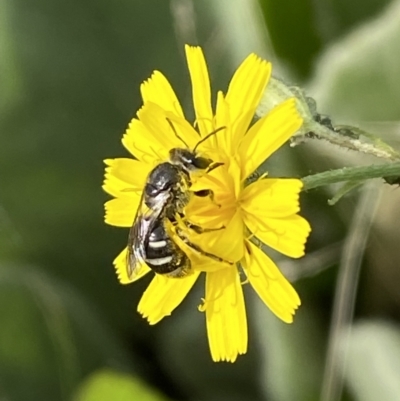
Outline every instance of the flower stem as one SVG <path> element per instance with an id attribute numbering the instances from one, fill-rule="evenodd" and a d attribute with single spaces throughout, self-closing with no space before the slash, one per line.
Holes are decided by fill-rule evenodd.
<path id="1" fill-rule="evenodd" d="M 348 149 L 375 156 L 376 157 L 394 161 L 399 160 L 399 155 L 395 150 L 385 143 L 379 138 L 356 127 L 349 126 L 345 126 L 349 132 L 358 136 L 368 138 L 371 142 L 348 136 L 342 135 L 338 132 L 332 130 L 312 120 L 305 120 L 303 130 L 305 129 L 309 132 L 311 132 L 319 139 L 323 139 L 335 145 Z"/>
<path id="2" fill-rule="evenodd" d="M 310 190 L 325 185 L 348 181 L 361 181 L 376 178 L 400 176 L 400 162 L 393 163 L 390 163 L 366 166 L 358 167 L 347 167 L 307 176 L 301 179 L 304 185 L 303 190 Z"/>

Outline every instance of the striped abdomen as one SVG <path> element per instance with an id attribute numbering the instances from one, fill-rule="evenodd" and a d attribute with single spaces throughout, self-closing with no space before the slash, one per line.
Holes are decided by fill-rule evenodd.
<path id="1" fill-rule="evenodd" d="M 173 242 L 166 231 L 162 220 L 159 220 L 155 225 L 150 235 L 147 243 L 145 247 L 145 262 L 156 274 L 164 274 L 173 277 L 178 277 L 186 275 L 189 268 L 190 270 L 190 261 L 186 254 Z"/>

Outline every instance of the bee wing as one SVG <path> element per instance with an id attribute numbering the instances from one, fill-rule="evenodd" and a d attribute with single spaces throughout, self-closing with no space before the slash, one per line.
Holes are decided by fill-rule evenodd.
<path id="1" fill-rule="evenodd" d="M 143 195 L 132 227 L 129 232 L 126 259 L 127 274 L 132 281 L 139 275 L 143 266 L 146 265 L 145 260 L 146 251 L 145 246 L 147 243 L 150 235 L 157 220 L 164 209 L 165 203 L 160 203 L 160 205 L 151 209 L 150 209 L 144 204 Z"/>
<path id="2" fill-rule="evenodd" d="M 145 233 L 142 227 L 144 219 L 139 215 L 135 220 L 134 224 L 131 228 L 129 233 L 126 257 L 126 262 L 127 274 L 129 279 L 133 280 L 140 274 L 140 270 L 144 263 L 144 237 Z"/>

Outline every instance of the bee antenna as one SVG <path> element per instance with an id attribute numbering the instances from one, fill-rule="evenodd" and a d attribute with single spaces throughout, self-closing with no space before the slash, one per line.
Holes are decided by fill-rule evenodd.
<path id="1" fill-rule="evenodd" d="M 198 142 L 193 150 L 194 154 L 195 153 L 198 146 L 204 142 L 212 136 L 217 134 L 219 132 L 226 128 L 227 127 L 224 126 L 220 127 L 208 134 Z"/>
<path id="2" fill-rule="evenodd" d="M 185 141 L 184 141 L 182 137 L 180 137 L 175 128 L 175 127 L 172 122 L 167 116 L 166 119 L 168 123 L 173 131 L 176 137 L 184 144 L 186 148 L 190 148 L 189 147 Z"/>

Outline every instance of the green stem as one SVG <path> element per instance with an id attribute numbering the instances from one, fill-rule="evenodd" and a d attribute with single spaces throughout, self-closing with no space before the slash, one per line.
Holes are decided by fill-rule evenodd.
<path id="1" fill-rule="evenodd" d="M 303 120 L 303 124 L 299 131 L 292 137 L 291 146 L 295 146 L 298 144 L 310 139 L 317 140 L 324 140 L 330 143 L 344 148 L 371 155 L 388 160 L 395 161 L 400 160 L 400 154 L 390 146 L 382 141 L 379 137 L 353 126 L 344 126 L 334 124 L 332 128 L 320 123 L 316 119 L 317 116 L 321 117 L 317 111 L 315 100 L 306 95 L 302 88 L 294 86 L 289 86 L 282 81 L 278 79 L 271 77 L 264 95 L 257 109 L 258 116 L 262 117 L 283 101 L 295 97 L 297 109 Z M 342 133 L 343 130 L 348 133 Z"/>
<path id="2" fill-rule="evenodd" d="M 364 140 L 357 139 L 342 135 L 312 120 L 306 120 L 302 129 L 316 134 L 318 139 L 323 139 L 335 145 L 348 149 L 360 152 L 389 160 L 395 161 L 399 160 L 399 154 L 388 145 L 378 138 L 356 127 L 345 126 L 347 128 L 351 128 L 352 132 L 364 135 L 374 142 L 369 143 Z"/>
<path id="3" fill-rule="evenodd" d="M 347 167 L 307 176 L 301 179 L 304 185 L 303 190 L 310 190 L 325 185 L 346 181 L 357 181 L 366 180 L 374 178 L 387 177 L 400 176 L 400 162 L 384 164 L 357 167 Z"/>

